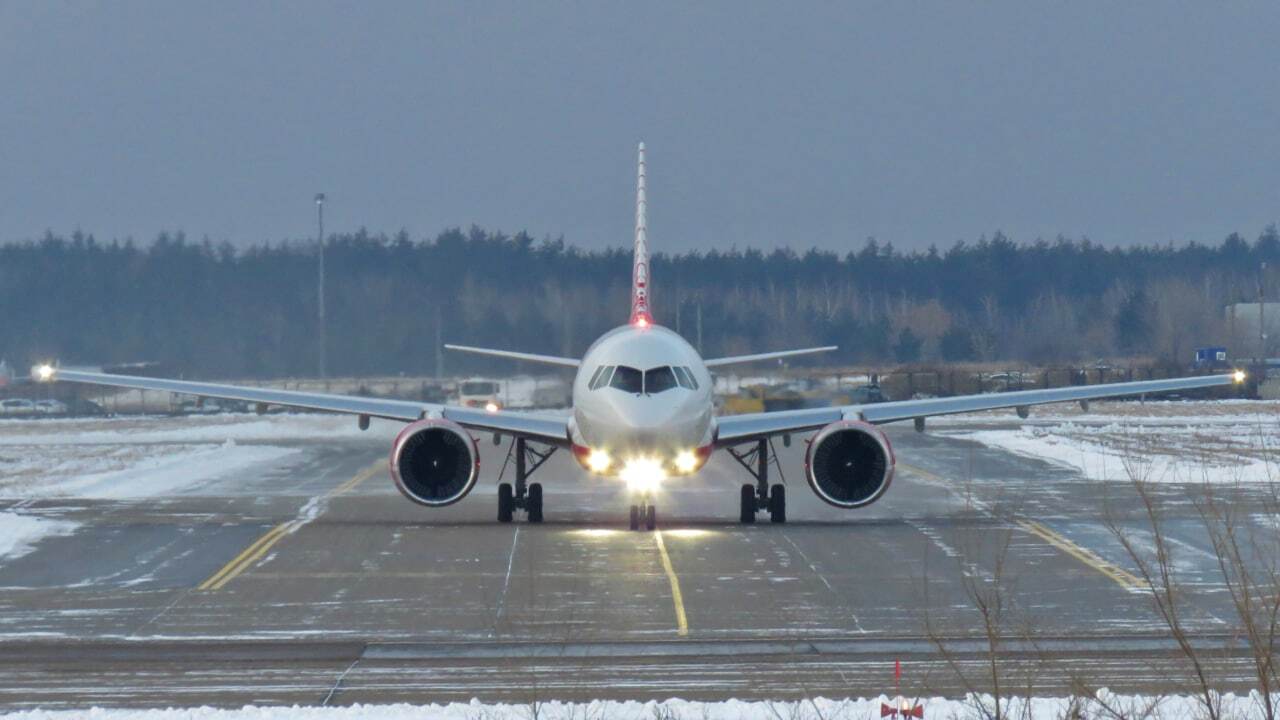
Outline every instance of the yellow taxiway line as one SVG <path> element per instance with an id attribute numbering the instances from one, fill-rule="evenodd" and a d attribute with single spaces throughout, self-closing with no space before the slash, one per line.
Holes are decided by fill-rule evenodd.
<path id="1" fill-rule="evenodd" d="M 663 534 L 660 530 L 653 534 L 660 554 L 662 564 L 671 588 L 673 602 L 677 624 L 677 636 L 688 636 L 688 625 L 686 612 L 684 606 L 679 580 L 674 570 L 663 539 Z"/>
<path id="2" fill-rule="evenodd" d="M 1047 542 L 1051 545 L 1109 578 L 1128 591 L 1142 591 L 1148 587 L 1142 580 L 1133 574 L 1105 560 L 1091 550 L 1077 544 L 1039 522 L 1027 519 L 1016 520 L 1017 527 Z M 897 466 L 934 484 L 946 484 L 947 480 L 941 476 L 923 469 L 901 463 Z"/>
<path id="3" fill-rule="evenodd" d="M 302 526 L 303 522 L 295 519 L 281 523 L 267 531 L 208 578 L 197 586 L 198 591 L 214 591 L 219 590 L 256 563 L 270 551 L 272 547 L 292 531 Z M 324 495 L 325 499 L 335 497 L 351 490 L 377 472 L 382 466 L 383 461 L 379 460 Z"/>
<path id="4" fill-rule="evenodd" d="M 1040 523 L 1032 520 L 1021 520 L 1016 523 L 1025 531 L 1042 539 L 1111 579 L 1127 591 L 1142 591 L 1148 587 L 1139 577 L 1105 560 L 1092 551 L 1077 544 Z"/>

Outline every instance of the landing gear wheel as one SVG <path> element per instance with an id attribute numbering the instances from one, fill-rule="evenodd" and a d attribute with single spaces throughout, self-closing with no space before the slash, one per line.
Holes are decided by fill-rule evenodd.
<path id="1" fill-rule="evenodd" d="M 526 508 L 528 521 L 532 523 L 541 523 L 543 520 L 543 495 L 541 483 L 531 483 L 527 489 Z"/>
<path id="2" fill-rule="evenodd" d="M 771 521 L 776 524 L 786 523 L 786 501 L 785 486 L 780 484 L 776 484 L 771 487 L 769 502 L 769 510 Z"/>
<path id="3" fill-rule="evenodd" d="M 757 510 L 757 502 L 755 488 L 752 484 L 744 484 L 741 486 L 740 499 L 740 522 L 746 524 L 754 523 Z"/>
<path id="4" fill-rule="evenodd" d="M 513 489 L 511 483 L 500 483 L 498 487 L 498 521 L 501 523 L 511 523 L 513 518 L 514 502 Z"/>
<path id="5" fill-rule="evenodd" d="M 640 521 L 640 508 L 636 505 L 631 505 L 630 510 L 630 530 L 634 531 L 639 529 Z"/>
<path id="6" fill-rule="evenodd" d="M 656 508 L 650 505 L 647 509 L 645 524 L 647 531 L 654 531 L 656 527 Z"/>

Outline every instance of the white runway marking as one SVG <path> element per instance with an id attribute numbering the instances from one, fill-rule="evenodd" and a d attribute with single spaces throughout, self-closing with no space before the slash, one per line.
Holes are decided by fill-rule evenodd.
<path id="1" fill-rule="evenodd" d="M 505 604 L 509 588 L 514 562 L 514 557 L 517 547 L 520 525 L 516 525 L 512 541 L 507 570 L 501 595 L 500 595 L 498 611 L 495 620 L 495 626 L 489 635 L 494 636 L 497 630 L 497 625 L 501 620 L 505 612 Z"/>
<path id="2" fill-rule="evenodd" d="M 844 602 L 844 597 L 838 592 L 834 588 L 824 575 L 800 548 L 788 534 L 781 532 L 783 539 L 787 541 L 800 557 L 809 567 L 831 593 L 847 608 L 847 603 Z M 848 609 L 849 615 L 853 621 L 856 629 L 861 633 L 866 634 L 867 630 L 862 626 L 859 619 L 852 609 Z"/>

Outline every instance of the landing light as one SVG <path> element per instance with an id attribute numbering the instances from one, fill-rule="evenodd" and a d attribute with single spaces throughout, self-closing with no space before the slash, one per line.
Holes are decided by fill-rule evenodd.
<path id="1" fill-rule="evenodd" d="M 583 537 L 594 538 L 606 538 L 621 534 L 621 531 L 612 529 L 602 528 L 583 528 L 581 529 L 571 530 L 570 534 Z"/>
<path id="2" fill-rule="evenodd" d="M 592 472 L 601 473 L 605 472 L 610 466 L 612 461 L 607 451 L 600 449 L 592 449 L 587 458 L 587 463 L 588 467 Z"/>
<path id="3" fill-rule="evenodd" d="M 1246 378 L 1246 372 L 1243 370 L 1236 370 L 1233 374 L 1233 381 L 1238 384 L 1243 383 Z"/>
<path id="4" fill-rule="evenodd" d="M 685 474 L 693 472 L 698 467 L 698 457 L 691 451 L 685 450 L 677 454 L 674 460 L 675 466 L 678 472 Z"/>
<path id="5" fill-rule="evenodd" d="M 49 381 L 54 376 L 55 368 L 51 365 L 47 364 L 43 364 L 35 367 L 35 373 L 38 380 L 43 381 Z"/>
<path id="6" fill-rule="evenodd" d="M 634 458 L 627 461 L 619 475 L 622 480 L 627 483 L 628 489 L 634 492 L 651 492 L 657 489 L 666 476 L 661 464 L 658 460 L 651 458 Z"/>
<path id="7" fill-rule="evenodd" d="M 683 529 L 674 529 L 662 531 L 664 535 L 677 538 L 690 539 L 694 539 L 712 536 L 714 532 L 706 529 L 687 528 Z"/>

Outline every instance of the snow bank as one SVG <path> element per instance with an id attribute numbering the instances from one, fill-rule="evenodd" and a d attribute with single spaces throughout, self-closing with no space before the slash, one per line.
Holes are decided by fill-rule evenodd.
<path id="1" fill-rule="evenodd" d="M 174 417 L 156 416 L 85 419 L 13 420 L 0 421 L 0 446 L 27 445 L 173 443 L 223 442 L 227 440 L 264 442 L 277 441 L 394 436 L 404 423 L 373 419 L 369 431 L 360 431 L 353 416 L 318 414 L 287 414 L 260 416 L 249 414 Z"/>
<path id="2" fill-rule="evenodd" d="M 78 527 L 78 523 L 61 520 L 55 520 L 11 512 L 0 512 L 0 559 L 16 558 L 30 552 L 38 541 L 46 537 L 70 534 Z"/>
<path id="3" fill-rule="evenodd" d="M 1090 480 L 1130 480 L 1135 476 L 1151 482 L 1272 482 L 1280 479 L 1280 440 L 1274 427 L 1262 430 L 1256 425 L 1225 423 L 1212 429 L 1207 436 L 1203 426 L 1129 423 L 1092 426 L 1069 422 L 1053 425 L 1026 425 L 1017 429 L 1002 430 L 942 431 L 944 435 L 975 441 L 991 447 L 1058 464 L 1076 470 Z"/>
<path id="4" fill-rule="evenodd" d="M 59 483 L 59 493 L 83 497 L 120 499 L 160 495 L 190 487 L 217 477 L 233 474 L 258 465 L 278 462 L 299 453 L 297 449 L 268 446 L 240 446 L 229 440 L 219 446 L 147 458 L 126 470 L 81 476 Z"/>
<path id="5" fill-rule="evenodd" d="M 229 440 L 219 445 L 146 445 L 115 448 L 97 446 L 10 448 L 6 454 L 18 451 L 19 457 L 4 457 L 10 471 L 0 478 L 0 497 L 15 498 L 75 497 L 116 499 L 146 497 L 175 492 L 262 464 L 279 463 L 301 453 L 300 449 L 275 446 L 241 446 Z"/>
<path id="6" fill-rule="evenodd" d="M 90 710 L 64 711 L 33 710 L 0 715 L 8 720 L 243 720 L 529 720 L 532 716 L 552 720 L 576 718 L 606 718 L 610 720 L 652 720 L 659 717 L 674 720 L 861 720 L 880 717 L 880 705 L 886 698 L 833 700 L 820 698 L 809 700 L 780 702 L 752 701 L 696 702 L 672 699 L 661 702 L 594 701 L 589 703 L 550 702 L 533 705 L 482 704 L 476 701 L 443 705 L 359 705 L 348 707 L 248 707 L 226 710 L 209 708 L 150 710 L 94 708 Z M 1066 717 L 1142 717 L 1154 720 L 1205 716 L 1200 699 L 1183 696 L 1156 697 L 1114 695 L 1103 689 L 1095 697 L 1011 699 L 1003 701 L 1005 716 L 1033 720 L 1056 720 Z M 925 717 L 964 720 L 984 720 L 992 715 L 993 701 L 989 696 L 973 696 L 960 700 L 936 698 L 923 701 Z M 1225 695 L 1220 697 L 1223 717 L 1263 718 L 1262 696 L 1256 693 L 1247 696 Z"/>

